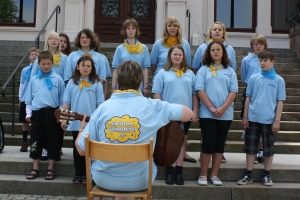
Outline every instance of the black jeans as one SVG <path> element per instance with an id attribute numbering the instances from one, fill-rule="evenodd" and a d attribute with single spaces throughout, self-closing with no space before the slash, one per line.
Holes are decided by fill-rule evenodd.
<path id="1" fill-rule="evenodd" d="M 72 131 L 73 139 L 73 156 L 74 160 L 75 174 L 77 176 L 86 176 L 86 169 L 85 160 L 85 156 L 80 156 L 76 148 L 75 143 L 77 137 L 79 133 L 78 131 Z"/>

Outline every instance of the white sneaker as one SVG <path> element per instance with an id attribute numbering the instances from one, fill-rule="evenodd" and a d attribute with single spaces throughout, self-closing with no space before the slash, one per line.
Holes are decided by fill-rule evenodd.
<path id="1" fill-rule="evenodd" d="M 199 176 L 198 183 L 199 185 L 203 186 L 207 186 L 207 177 L 205 176 Z"/>
<path id="2" fill-rule="evenodd" d="M 245 132 L 244 130 L 241 136 L 241 140 L 245 140 Z"/>
<path id="3" fill-rule="evenodd" d="M 214 177 L 210 177 L 212 184 L 216 186 L 222 186 L 222 182 L 220 180 L 217 176 L 212 176 Z"/>

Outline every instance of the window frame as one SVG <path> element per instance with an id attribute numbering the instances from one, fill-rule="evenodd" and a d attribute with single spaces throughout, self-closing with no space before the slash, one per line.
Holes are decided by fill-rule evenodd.
<path id="1" fill-rule="evenodd" d="M 37 4 L 37 0 L 34 0 L 35 3 L 34 6 L 35 4 L 34 9 L 34 19 L 33 21 L 35 22 L 31 23 L 26 23 L 14 22 L 16 23 L 12 22 L 0 22 L 0 27 L 35 27 L 36 23 L 36 12 Z"/>
<path id="2" fill-rule="evenodd" d="M 255 33 L 256 29 L 255 31 L 257 24 L 257 0 L 252 0 L 252 28 L 227 28 L 226 26 L 226 32 L 244 32 Z M 217 0 L 214 0 L 214 21 L 216 21 L 216 16 L 217 18 L 216 14 Z"/>

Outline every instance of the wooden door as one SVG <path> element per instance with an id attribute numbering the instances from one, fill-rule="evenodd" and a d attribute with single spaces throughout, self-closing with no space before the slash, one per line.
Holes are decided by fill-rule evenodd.
<path id="1" fill-rule="evenodd" d="M 154 43 L 155 37 L 155 18 L 156 0 L 95 0 L 95 32 L 99 34 L 101 42 L 111 42 L 122 43 L 124 40 L 120 33 L 122 26 L 123 22 L 127 19 L 131 17 L 135 18 L 139 24 L 141 34 L 138 38 L 140 42 L 145 43 Z"/>

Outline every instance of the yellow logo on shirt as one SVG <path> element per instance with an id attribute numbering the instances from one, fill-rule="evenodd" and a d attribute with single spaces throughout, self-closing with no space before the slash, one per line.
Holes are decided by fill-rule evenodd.
<path id="1" fill-rule="evenodd" d="M 129 115 L 125 115 L 120 118 L 121 117 L 114 117 L 110 120 L 106 122 L 105 128 L 106 138 L 110 139 L 110 141 L 114 141 L 116 140 L 119 142 L 125 142 L 130 139 L 131 140 L 136 140 L 139 138 L 140 132 L 139 127 L 140 129 L 139 119 L 133 117 L 132 119 Z"/>

